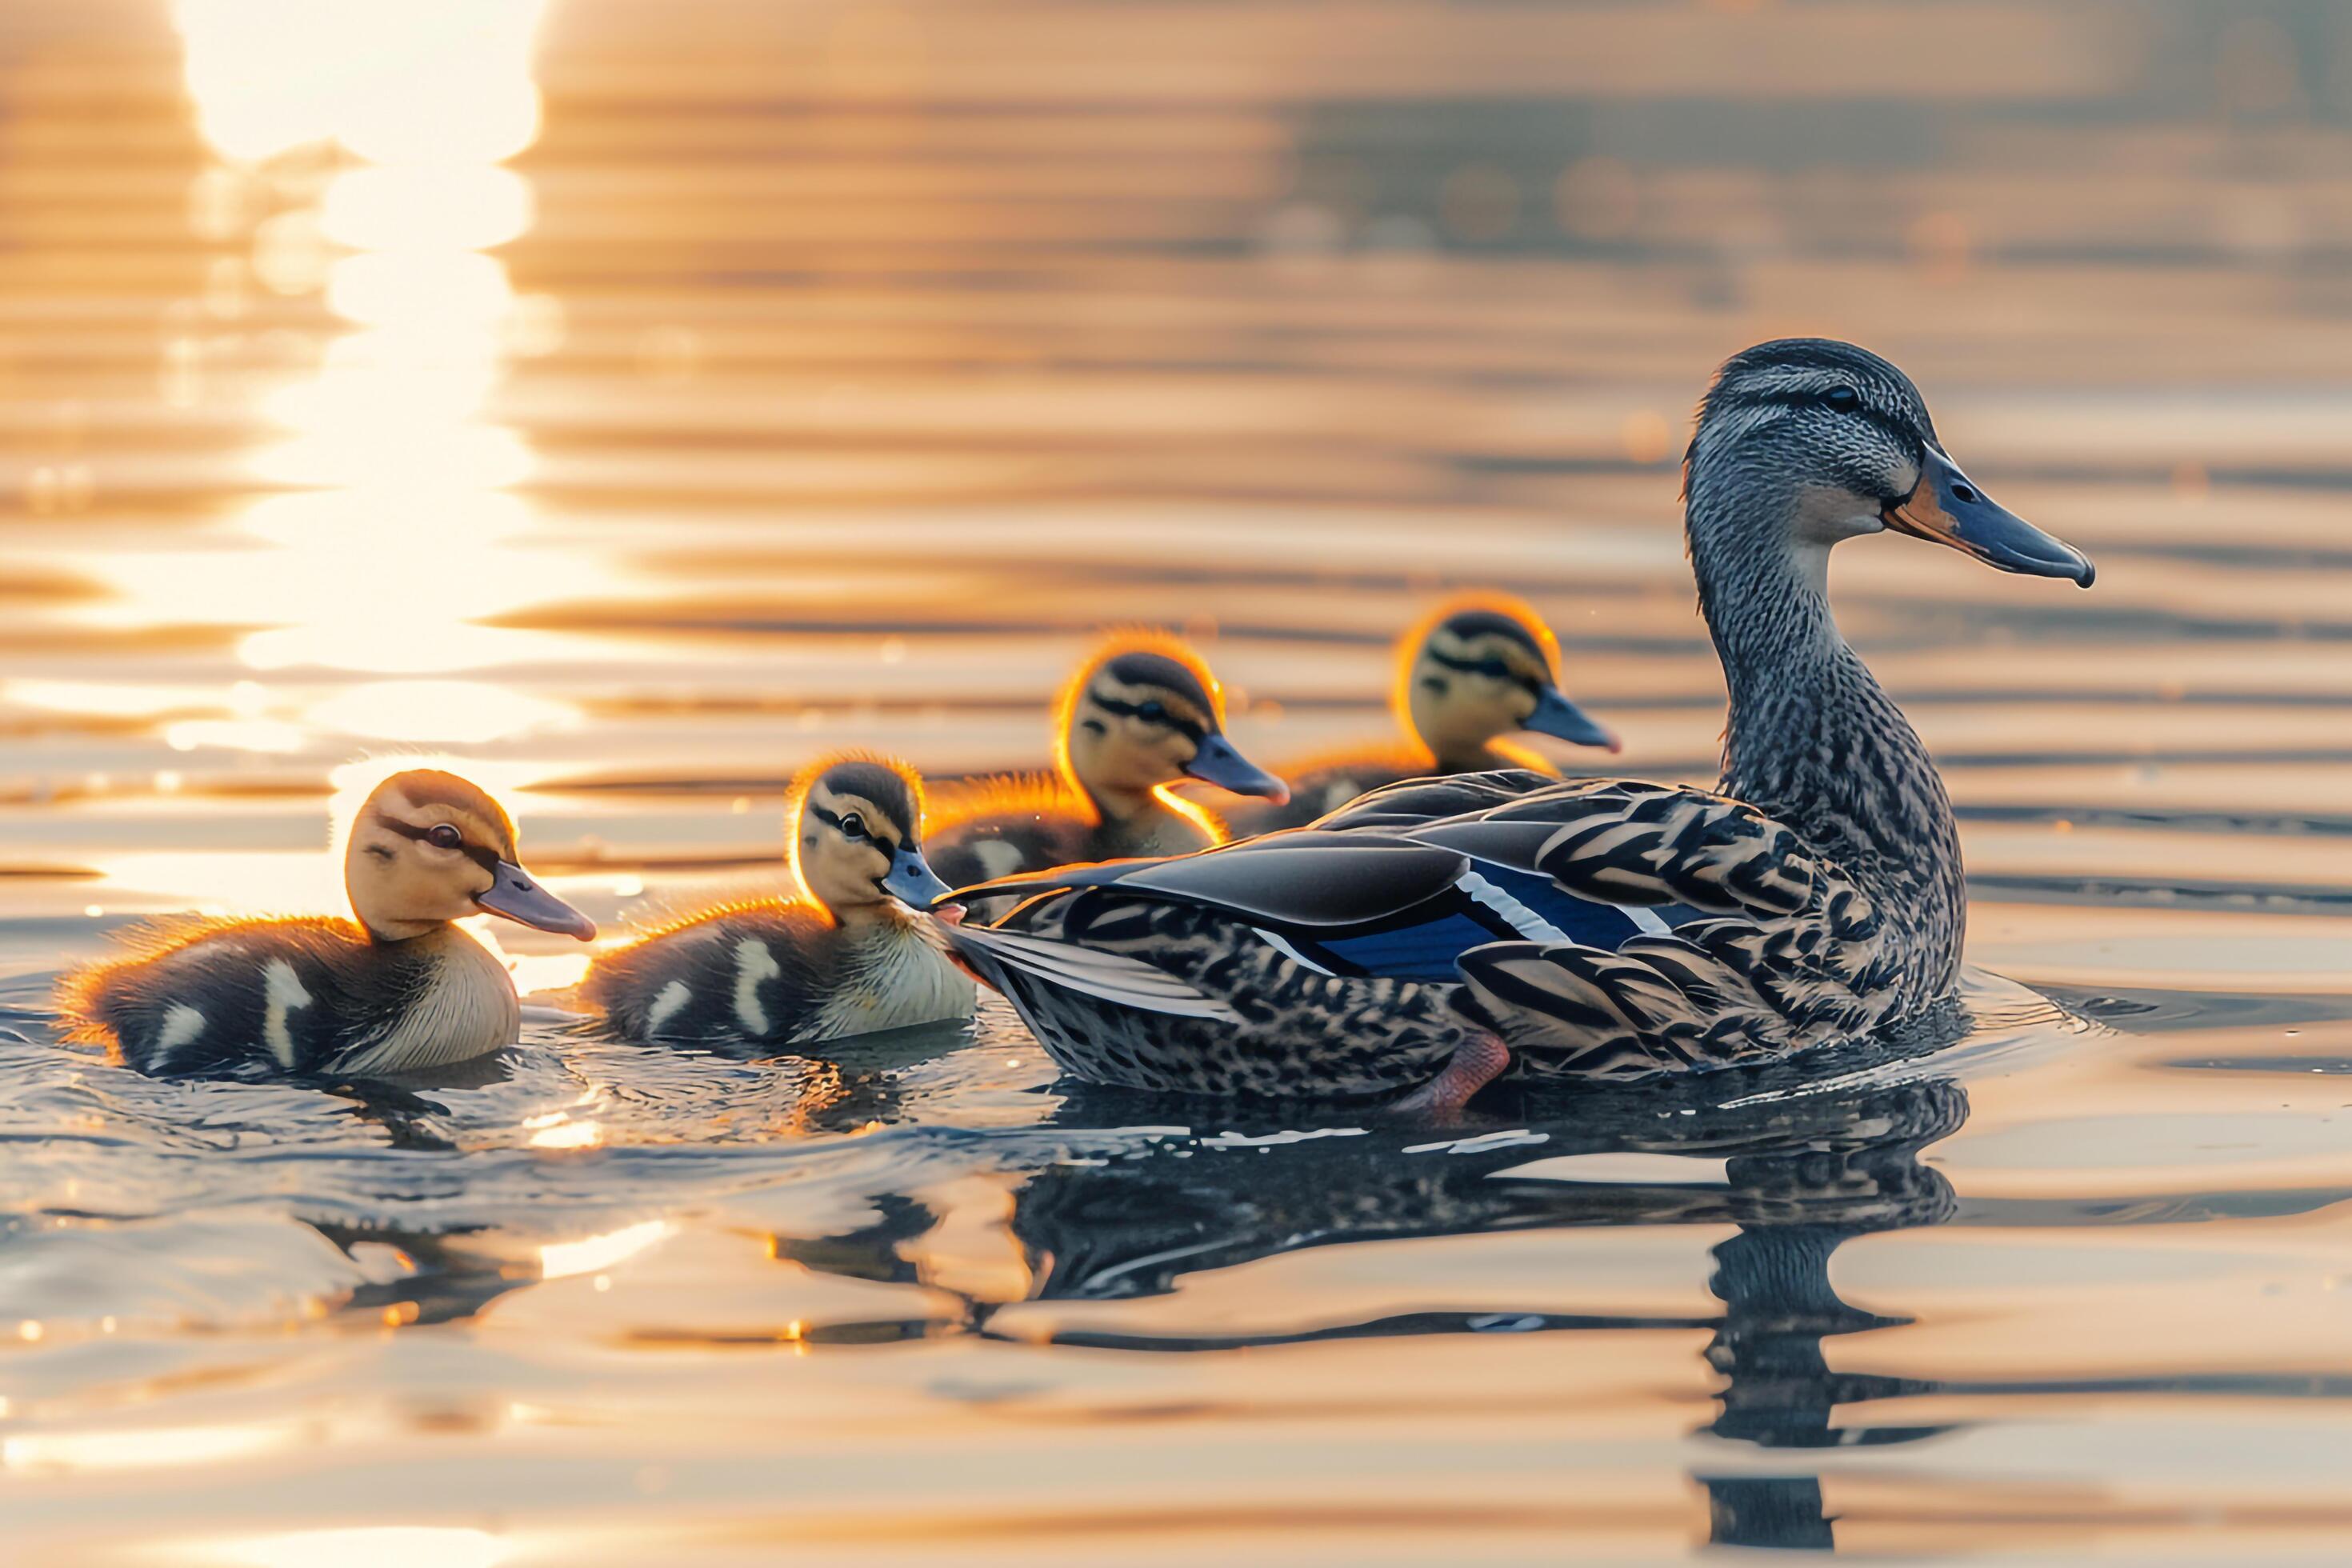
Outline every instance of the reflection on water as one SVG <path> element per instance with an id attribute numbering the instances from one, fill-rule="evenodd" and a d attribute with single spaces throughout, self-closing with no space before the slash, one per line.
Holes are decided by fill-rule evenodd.
<path id="1" fill-rule="evenodd" d="M 26 0 L 0 22 L 0 463 L 11 549 L 0 586 L 0 1503 L 14 1562 L 1259 1561 L 1685 1561 L 1714 1546 L 1903 1554 L 2335 1562 L 2346 1530 L 2352 935 L 2343 365 L 2349 21 L 2326 5 L 1175 6 L 592 0 Z M 1104 622 L 1179 626 L 1209 646 L 1245 748 L 1277 758 L 1388 732 L 1389 642 L 1446 590 L 1525 594 L 1559 631 L 1569 689 L 1627 736 L 1635 773 L 1706 777 L 1722 700 L 1675 532 L 1675 449 L 1705 368 L 1747 341 L 1818 329 L 1870 342 L 1915 371 L 1974 473 L 2101 561 L 2096 592 L 2052 591 L 1888 540 L 1843 552 L 1843 625 L 1917 719 L 1949 778 L 1972 862 L 1971 960 L 2060 999 L 1981 976 L 1960 1045 L 1637 1092 L 1494 1094 L 1465 1126 L 1406 1129 L 1328 1107 L 1279 1115 L 1064 1085 L 1009 1018 L 860 1043 L 828 1063 L 619 1047 L 534 1006 L 522 1048 L 429 1082 L 304 1086 L 152 1083 L 52 1043 L 41 977 L 142 912 L 337 907 L 334 825 L 401 747 L 437 747 L 516 807 L 533 865 L 607 928 L 779 878 L 782 782 L 819 747 L 887 746 L 940 775 L 1038 765 L 1065 667 Z M 504 927 L 525 988 L 562 985 L 581 955 Z"/>

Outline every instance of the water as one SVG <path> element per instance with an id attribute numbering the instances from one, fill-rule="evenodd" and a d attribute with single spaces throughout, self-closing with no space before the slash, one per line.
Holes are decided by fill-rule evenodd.
<path id="1" fill-rule="evenodd" d="M 2352 976 L 2347 423 L 2346 23 L 2322 5 L 1309 6 L 532 5 L 335 9 L 33 0 L 1 16 L 0 492 L 12 496 L 0 581 L 0 1513 L 13 1562 L 1178 1562 L 1677 1561 L 1740 1546 L 1946 1557 L 2340 1561 L 2352 1386 Z M 822 746 L 887 746 L 940 775 L 1036 763 L 1047 694 L 1099 624 L 1186 627 L 1234 689 L 1236 738 L 1273 760 L 1383 730 L 1388 639 L 1442 588 L 1496 584 L 1530 596 L 1562 634 L 1570 690 L 1629 738 L 1629 772 L 1706 779 L 1722 700 L 1679 554 L 1673 460 L 1706 369 L 1744 342 L 1797 330 L 1858 338 L 1914 372 L 1957 456 L 2004 501 L 2096 557 L 2096 590 L 2002 577 L 1906 541 L 1842 552 L 1843 623 L 1935 746 L 1962 814 L 1974 888 L 1967 1039 L 1664 1089 L 1496 1093 L 1444 1129 L 1103 1093 L 1064 1083 L 1001 1009 L 965 1034 L 863 1041 L 835 1064 L 619 1047 L 536 1005 L 522 1046 L 457 1081 L 329 1089 L 151 1082 L 53 1041 L 46 978 L 144 913 L 332 906 L 328 818 L 362 753 L 438 748 L 517 807 L 528 858 L 563 895 L 613 925 L 773 878 L 783 781 Z M 577 958 L 502 927 L 526 984 L 562 985 Z M 340 69 L 281 69 L 295 41 Z"/>

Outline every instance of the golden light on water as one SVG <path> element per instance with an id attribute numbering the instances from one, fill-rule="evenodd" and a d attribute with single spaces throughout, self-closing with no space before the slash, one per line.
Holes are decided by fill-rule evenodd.
<path id="1" fill-rule="evenodd" d="M 219 312 L 235 321 L 257 287 L 311 304 L 342 329 L 317 345 L 311 369 L 250 390 L 251 412 L 275 433 L 243 459 L 262 494 L 200 548 L 126 553 L 105 567 L 114 599 L 90 612 L 100 624 L 136 626 L 167 616 L 241 629 L 236 655 L 247 668 L 451 675 L 522 656 L 533 639 L 481 624 L 537 596 L 593 584 L 594 568 L 530 547 L 540 522 L 514 490 L 533 470 L 529 442 L 485 414 L 518 344 L 535 353 L 554 347 L 559 312 L 520 300 L 496 249 L 525 235 L 536 216 L 530 181 L 504 164 L 536 140 L 541 112 L 532 58 L 545 0 L 184 0 L 174 13 L 184 44 L 184 78 L 203 135 L 223 162 L 200 178 L 191 204 L 199 233 L 247 239 L 247 254 L 215 265 Z M 310 734 L 476 745 L 566 720 L 570 710 L 476 680 L 361 685 L 305 707 L 180 723 L 172 742 L 251 752 L 293 751 Z M 166 359 L 167 378 L 204 362 L 204 342 Z"/>
<path id="2" fill-rule="evenodd" d="M 2097 1033 L 2066 1036 L 2022 994 L 1954 1065 L 1656 1117 L 1513 1099 L 1528 1149 L 1469 1139 L 1256 1142 L 1100 1121 L 992 1004 L 968 1044 L 887 1043 L 823 1066 L 601 1041 L 527 1000 L 521 1048 L 436 1082 L 376 1089 L 145 1081 L 7 1028 L 18 1197 L 0 1428 L 9 1561 L 489 1563 L 676 1555 L 1198 1557 L 1540 1559 L 1564 1540 L 1666 1561 L 1833 1533 L 1837 1550 L 2195 1550 L 2236 1562 L 2340 1532 L 2341 1433 L 2310 1389 L 2343 1370 L 2338 1214 L 2346 973 L 2341 824 L 2343 375 L 2352 330 L 2328 293 L 2352 125 L 2352 25 L 2324 5 L 1686 5 L 775 3 L 616 0 L 14 0 L 0 30 L 8 277 L 0 488 L 18 494 L 0 789 L 13 973 L 95 953 L 113 924 L 146 914 L 341 911 L 320 781 L 355 750 L 425 746 L 500 797 L 605 931 L 780 888 L 781 781 L 835 746 L 904 752 L 939 784 L 1046 765 L 1046 698 L 1076 639 L 1105 625 L 1196 627 L 1252 756 L 1396 744 L 1385 647 L 1444 595 L 1485 586 L 1526 594 L 1568 644 L 1567 690 L 1627 734 L 1633 777 L 1712 778 L 1721 689 L 1682 557 L 1673 467 L 1707 369 L 1747 342 L 1820 330 L 1883 348 L 1916 375 L 1972 472 L 2102 558 L 2094 595 L 1864 542 L 1839 563 L 1847 627 L 1944 760 L 1979 881 L 1970 959 L 2099 1009 Z M 488 917 L 464 925 L 530 991 L 577 976 L 591 949 Z M 1590 1145 L 1625 1178 L 1528 1182 L 1525 1162 Z M 335 775 L 339 817 L 383 772 L 428 760 L 388 755 Z"/>
<path id="3" fill-rule="evenodd" d="M 333 1563 L 342 1568 L 409 1568 L 427 1563 L 441 1568 L 493 1568 L 519 1550 L 519 1543 L 475 1528 L 421 1526 L 378 1526 L 274 1533 L 197 1544 L 192 1557 L 188 1542 L 173 1545 L 177 1561 L 239 1565 L 243 1568 L 310 1568 L 312 1564 Z"/>
<path id="4" fill-rule="evenodd" d="M 31 1434 L 0 1439 L 0 1472 L 83 1474 L 244 1460 L 292 1446 L 301 1437 L 298 1429 L 283 1426 L 248 1425 L 244 1426 Z"/>
<path id="5" fill-rule="evenodd" d="M 544 1244 L 540 1248 L 542 1279 L 551 1279 L 606 1270 L 677 1233 L 677 1225 L 667 1220 L 648 1220 L 605 1234 L 567 1242 Z"/>

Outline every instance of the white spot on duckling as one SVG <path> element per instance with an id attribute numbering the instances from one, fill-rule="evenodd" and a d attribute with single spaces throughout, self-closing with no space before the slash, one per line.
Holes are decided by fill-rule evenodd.
<path id="1" fill-rule="evenodd" d="M 1026 868 L 1026 857 L 1019 847 L 1000 838 L 981 838 L 973 841 L 971 847 L 982 873 L 982 880 L 992 880 L 1013 875 Z"/>
<path id="2" fill-rule="evenodd" d="M 173 1051 L 200 1037 L 208 1021 L 199 1009 L 185 1004 L 175 1004 L 167 1010 L 153 1045 L 153 1059 L 160 1069 Z"/>
<path id="3" fill-rule="evenodd" d="M 295 1068 L 295 1045 L 288 1026 L 289 1014 L 310 1005 L 312 999 L 286 959 L 271 959 L 264 968 L 265 1015 L 263 1035 L 266 1044 L 283 1069 L 291 1070 Z"/>
<path id="4" fill-rule="evenodd" d="M 645 1025 L 647 1033 L 657 1031 L 673 1016 L 685 1007 L 691 1000 L 691 991 L 683 981 L 672 980 L 660 990 L 647 1009 Z"/>
<path id="5" fill-rule="evenodd" d="M 763 1036 L 769 1031 L 769 1019 L 757 996 L 757 987 L 762 981 L 780 976 L 782 970 L 764 942 L 747 937 L 737 945 L 738 971 L 734 989 L 734 1009 L 740 1025 L 750 1036 Z"/>

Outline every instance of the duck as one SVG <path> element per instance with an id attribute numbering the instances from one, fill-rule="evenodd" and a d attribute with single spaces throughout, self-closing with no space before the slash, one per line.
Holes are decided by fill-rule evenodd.
<path id="1" fill-rule="evenodd" d="M 60 981 L 56 1004 L 69 1042 L 103 1044 L 115 1060 L 151 1076 L 389 1076 L 473 1059 L 517 1043 L 521 1012 L 511 977 L 491 950 L 453 922 L 484 912 L 588 942 L 597 934 L 593 921 L 534 881 L 521 866 L 512 818 L 483 788 L 452 773 L 423 767 L 393 773 L 370 792 L 353 819 L 344 849 L 343 878 L 353 918 L 207 919 L 160 923 L 128 932 L 131 953 L 73 972 Z"/>
<path id="2" fill-rule="evenodd" d="M 1523 731 L 1616 752 L 1622 749 L 1619 738 L 1564 696 L 1559 688 L 1560 657 L 1557 638 L 1530 605 L 1508 595 L 1482 592 L 1452 596 L 1425 614 L 1398 639 L 1391 705 L 1403 737 L 1401 743 L 1374 744 L 1307 758 L 1278 770 L 1290 785 L 1290 801 L 1228 813 L 1229 828 L 1236 837 L 1304 826 L 1377 788 L 1410 778 L 1462 774 L 1513 767 L 1555 775 L 1559 771 L 1540 753 L 1507 738 Z"/>
<path id="3" fill-rule="evenodd" d="M 1725 362 L 1702 399 L 1683 467 L 1685 532 L 1700 608 L 1727 679 L 1730 712 L 1716 789 L 1503 770 L 1388 785 L 1318 823 L 1180 858 L 1135 860 L 1002 879 L 960 896 L 1001 899 L 1007 912 L 950 931 L 960 957 L 1006 996 L 1066 1074 L 1138 1089 L 1276 1098 L 1380 1096 L 1397 1113 L 1452 1115 L 1499 1074 L 1625 1082 L 1762 1063 L 1846 1041 L 1948 1026 L 1955 1008 L 1968 902 L 1960 847 L 1948 795 L 1920 737 L 1837 628 L 1827 590 L 1830 553 L 1845 541 L 1892 532 L 1949 547 L 2004 572 L 2093 584 L 2090 559 L 1993 501 L 1950 457 L 1913 381 L 1882 356 L 1836 340 L 1789 339 L 1756 345 Z"/>
<path id="4" fill-rule="evenodd" d="M 924 790 L 919 775 L 901 761 L 839 752 L 818 760 L 795 777 L 787 807 L 788 861 L 797 897 L 730 902 L 661 927 L 596 958 L 577 994 L 616 1037 L 636 1043 L 766 1046 L 794 1049 L 867 1033 L 970 1019 L 977 998 L 973 981 L 946 956 L 933 921 L 919 914 L 950 890 L 926 862 L 923 847 Z"/>
<path id="5" fill-rule="evenodd" d="M 1220 817 L 1173 790 L 1178 780 L 1198 780 L 1234 795 L 1281 802 L 1290 797 L 1285 782 L 1245 758 L 1226 736 L 1223 689 L 1206 664 L 1186 641 L 1164 632 L 1139 630 L 1115 633 L 1078 665 L 1055 703 L 1055 773 L 990 780 L 941 800 L 931 831 L 933 864 L 952 887 L 1076 862 L 1187 853 L 1225 842 L 1230 833 Z"/>

